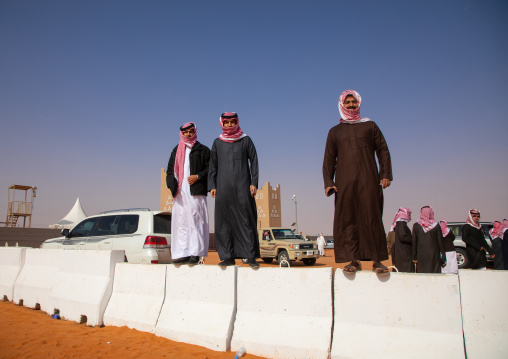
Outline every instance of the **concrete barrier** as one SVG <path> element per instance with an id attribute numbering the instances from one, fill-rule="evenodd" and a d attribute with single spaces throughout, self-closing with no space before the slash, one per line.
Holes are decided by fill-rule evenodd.
<path id="1" fill-rule="evenodd" d="M 231 345 L 231 350 L 235 351 L 242 346 L 246 348 L 247 353 L 272 358 L 327 358 L 329 353 L 333 320 L 332 299 L 333 268 L 310 269 L 262 268 L 255 270 L 245 268 L 238 268 L 237 295 L 237 313 Z"/>
<path id="2" fill-rule="evenodd" d="M 464 337 L 467 359 L 486 358 L 508 358 L 508 309 L 507 305 L 508 291 L 508 271 L 493 271 L 459 270 Z"/>
<path id="3" fill-rule="evenodd" d="M 345 274 L 338 268 L 335 277 L 335 316 L 331 358 L 422 358 L 465 358 L 462 330 L 458 275 L 390 273 L 386 278 L 371 272 L 359 272 L 355 275 Z"/>
<path id="4" fill-rule="evenodd" d="M 26 248 L 25 263 L 15 283 L 14 287 L 13 302 L 18 304 L 23 300 L 23 305 L 31 308 L 35 308 L 39 306 L 41 310 L 51 314 L 53 313 L 54 307 L 49 298 L 49 294 L 55 275 L 58 270 L 58 266 L 61 250 L 38 249 Z"/>
<path id="5" fill-rule="evenodd" d="M 26 251 L 27 248 L 17 247 L 0 247 L 0 300 L 5 297 L 9 300 L 13 301 L 14 284 L 24 264 Z"/>
<path id="6" fill-rule="evenodd" d="M 124 262 L 124 251 L 115 250 L 111 251 L 75 250 L 60 250 L 60 259 L 49 295 L 51 304 L 60 311 L 60 316 L 66 319 L 94 326 L 103 324 L 103 316 L 112 292 L 114 271 L 116 263 Z"/>
<path id="7" fill-rule="evenodd" d="M 104 325 L 124 326 L 146 332 L 154 332 L 155 328 L 164 300 L 165 295 L 166 273 L 166 266 L 162 265 L 153 265 L 137 264 L 119 263 L 116 265 L 112 296 L 104 314 Z"/>
<path id="8" fill-rule="evenodd" d="M 198 345 L 217 351 L 225 351 L 229 349 L 234 319 L 235 305 L 236 267 L 230 267 L 223 269 L 217 266 L 199 265 L 193 266 L 181 265 L 183 266 L 167 265 L 166 284 L 166 297 L 155 330 L 155 334 L 172 340 Z"/>

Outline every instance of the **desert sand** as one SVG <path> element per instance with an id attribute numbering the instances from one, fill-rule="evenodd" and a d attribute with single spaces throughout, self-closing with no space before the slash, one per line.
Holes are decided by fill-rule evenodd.
<path id="1" fill-rule="evenodd" d="M 25 358 L 124 358 L 180 358 L 184 359 L 207 358 L 213 359 L 234 358 L 235 352 L 217 352 L 198 346 L 172 341 L 152 334 L 123 327 L 106 326 L 102 327 L 93 327 L 69 321 L 52 319 L 48 313 L 19 306 L 11 302 L 0 302 L 0 359 Z M 295 262 L 292 267 L 296 270 L 307 268 L 322 268 L 326 267 L 343 268 L 345 264 L 335 264 L 333 258 L 333 249 L 326 249 L 326 257 L 320 257 L 313 267 L 306 266 L 301 262 Z M 205 265 L 216 265 L 220 261 L 216 252 L 210 252 L 205 261 Z M 278 267 L 278 263 L 266 264 L 259 260 L 261 267 Z M 372 268 L 370 262 L 363 262 L 363 269 L 368 271 Z M 242 358 L 253 359 L 261 357 L 248 354 L 248 347 L 247 354 Z M 385 261 L 384 265 L 391 266 L 391 261 Z M 237 265 L 248 266 L 237 260 Z"/>

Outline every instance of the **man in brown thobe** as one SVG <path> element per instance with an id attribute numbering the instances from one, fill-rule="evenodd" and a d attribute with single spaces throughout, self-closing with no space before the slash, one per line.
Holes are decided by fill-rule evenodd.
<path id="1" fill-rule="evenodd" d="M 393 178 L 392 174 L 390 154 L 384 137 L 377 125 L 369 119 L 360 117 L 361 96 L 355 91 L 347 90 L 342 93 L 339 99 L 340 123 L 329 130 L 326 144 L 323 163 L 323 173 L 325 193 L 328 197 L 335 192 L 335 209 L 333 230 L 335 259 L 336 263 L 350 262 L 343 270 L 347 272 L 354 272 L 361 269 L 360 261 L 373 261 L 373 269 L 376 273 L 385 274 L 389 270 L 380 262 L 388 259 L 386 236 L 382 221 L 383 203 L 383 190 L 389 186 Z M 374 154 L 376 154 L 379 162 L 379 171 L 377 166 Z"/>

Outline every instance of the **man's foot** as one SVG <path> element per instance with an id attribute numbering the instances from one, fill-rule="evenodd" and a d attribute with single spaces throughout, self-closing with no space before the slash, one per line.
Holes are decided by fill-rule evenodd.
<path id="1" fill-rule="evenodd" d="M 258 268 L 259 266 L 259 262 L 258 264 L 255 258 L 250 258 L 249 260 L 248 258 L 248 263 L 250 267 L 254 268 Z"/>
<path id="2" fill-rule="evenodd" d="M 343 271 L 347 273 L 355 273 L 356 271 L 360 271 L 362 270 L 360 261 L 354 260 L 347 265 L 343 268 Z"/>
<path id="3" fill-rule="evenodd" d="M 182 264 L 187 263 L 190 259 L 192 257 L 181 257 L 183 258 L 179 258 L 175 260 L 173 260 L 174 265 L 175 264 Z"/>
<path id="4" fill-rule="evenodd" d="M 199 263 L 199 257 L 197 256 L 191 256 L 187 264 L 191 264 L 194 265 Z"/>
<path id="5" fill-rule="evenodd" d="M 374 262 L 373 265 L 373 272 L 374 272 L 379 275 L 389 275 L 389 270 L 386 266 L 379 262 Z"/>
<path id="6" fill-rule="evenodd" d="M 224 260 L 217 265 L 221 266 L 234 266 L 235 264 L 235 260 L 233 259 L 226 259 L 228 260 Z"/>

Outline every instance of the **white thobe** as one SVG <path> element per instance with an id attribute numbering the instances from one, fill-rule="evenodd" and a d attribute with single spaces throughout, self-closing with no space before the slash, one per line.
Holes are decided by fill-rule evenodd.
<path id="1" fill-rule="evenodd" d="M 171 254 L 173 259 L 176 259 L 189 256 L 207 256 L 209 245 L 209 223 L 207 205 L 207 200 L 205 195 L 192 196 L 190 192 L 190 186 L 187 179 L 190 175 L 190 166 L 189 162 L 190 148 L 186 147 L 183 179 L 180 180 L 175 173 L 175 177 L 182 186 L 176 198 L 173 199 L 171 230 Z"/>
<path id="2" fill-rule="evenodd" d="M 325 249 L 326 242 L 325 238 L 323 236 L 319 236 L 317 239 L 317 243 L 319 252 L 319 254 L 324 256 L 325 254 L 324 247 Z"/>

